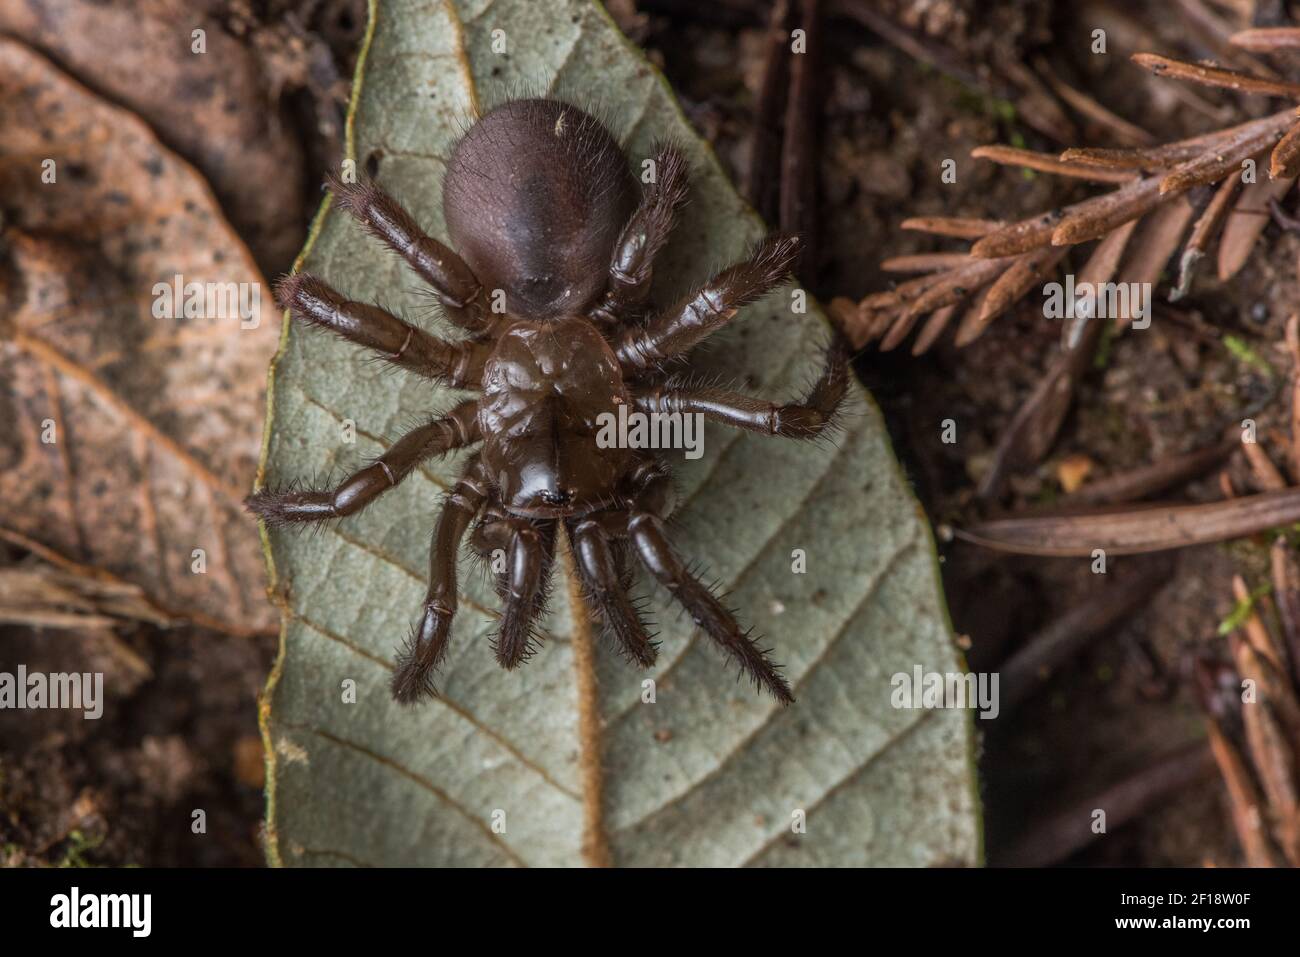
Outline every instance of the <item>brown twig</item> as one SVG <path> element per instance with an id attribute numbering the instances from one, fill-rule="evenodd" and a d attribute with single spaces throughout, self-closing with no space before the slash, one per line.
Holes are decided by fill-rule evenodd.
<path id="1" fill-rule="evenodd" d="M 1074 515 L 1014 517 L 982 522 L 966 530 L 954 530 L 957 537 L 995 550 L 1048 557 L 1090 557 L 1097 548 L 1113 555 L 1140 554 L 1231 540 L 1300 521 L 1300 487 L 1206 504 L 1173 504 L 1126 510 L 1102 509 Z"/>
<path id="2" fill-rule="evenodd" d="M 1081 163 L 1063 161 L 1058 155 L 1042 153 L 1004 145 L 992 144 L 975 148 L 970 154 L 972 158 L 989 160 L 1002 165 L 1016 166 L 1094 182 L 1115 183 L 1124 183 L 1136 178 L 1137 172 L 1130 170 L 1118 170 Z"/>
<path id="3" fill-rule="evenodd" d="M 1233 45 L 1250 51 L 1267 53 L 1300 48 L 1300 28 L 1289 27 L 1247 29 L 1236 33 L 1229 38 Z"/>
<path id="4" fill-rule="evenodd" d="M 1252 867 L 1275 867 L 1283 865 L 1283 861 L 1270 835 L 1264 803 L 1251 771 L 1227 726 L 1230 720 L 1239 725 L 1239 714 L 1229 714 L 1219 677 L 1220 669 L 1207 659 L 1198 659 L 1195 663 L 1197 698 L 1205 715 L 1210 748 L 1227 790 L 1232 821 L 1248 865 Z"/>
<path id="5" fill-rule="evenodd" d="M 783 104 L 788 83 L 790 52 L 791 6 L 789 0 L 776 0 L 772 8 L 766 41 L 765 66 L 755 111 L 754 136 L 745 191 L 751 204 L 766 222 L 776 223 L 780 214 L 780 192 Z"/>
<path id="6" fill-rule="evenodd" d="M 805 52 L 792 55 L 791 82 L 786 104 L 781 159 L 779 222 L 782 231 L 802 237 L 795 272 L 807 276 L 817 263 L 818 238 L 817 207 L 819 153 L 817 93 L 819 60 L 821 41 L 821 0 L 798 0 L 798 25 L 805 31 Z"/>
<path id="7" fill-rule="evenodd" d="M 1133 62 L 1159 76 L 1167 76 L 1209 86 L 1246 93 L 1252 93 L 1300 100 L 1300 84 L 1258 76 L 1238 71 L 1191 63 L 1151 53 L 1137 53 L 1132 56 Z"/>
<path id="8" fill-rule="evenodd" d="M 1226 219 L 1239 185 L 1237 177 L 1228 177 L 1223 180 L 1212 199 L 1194 225 L 1192 234 L 1180 258 L 1178 286 L 1170 294 L 1170 301 L 1178 301 L 1189 292 L 1197 263 L 1203 258 L 1210 243 L 1218 233 Z"/>
<path id="9" fill-rule="evenodd" d="M 967 65 L 951 50 L 907 30 L 879 11 L 871 0 L 836 0 L 835 12 L 857 22 L 911 58 L 927 65 L 966 86 L 1004 99 L 1008 91 L 992 84 Z"/>
<path id="10" fill-rule="evenodd" d="M 1148 465 L 1126 471 L 1107 478 L 1088 483 L 1064 499 L 1065 503 L 1072 505 L 1115 505 L 1139 501 L 1155 494 L 1179 487 L 1208 471 L 1225 460 L 1241 444 L 1239 438 L 1234 435 L 1215 444 L 1196 449 L 1183 454 L 1162 458 Z"/>
<path id="11" fill-rule="evenodd" d="M 1286 653 L 1289 660 L 1291 679 L 1296 691 L 1300 695 L 1300 566 L 1284 536 L 1278 536 L 1270 547 L 1270 567 L 1274 598 Z"/>
<path id="12" fill-rule="evenodd" d="M 1157 561 L 1143 566 L 1137 574 L 1122 577 L 1115 583 L 1096 587 L 1072 608 L 1030 639 L 998 669 L 1001 676 L 1000 691 L 1001 715 L 1005 716 L 1042 687 L 1058 669 L 1078 655 L 1090 642 L 1121 622 L 1147 603 L 1171 578 L 1174 565 L 1172 561 Z"/>
<path id="13" fill-rule="evenodd" d="M 1170 797 L 1213 774 L 1215 766 L 1209 749 L 1203 741 L 1185 746 L 1160 759 L 1155 760 L 1134 774 L 1094 795 L 1072 803 L 1064 809 L 1030 825 L 1022 835 L 991 861 L 997 866 L 1040 867 L 1060 862 L 1102 836 L 1093 830 L 1094 811 L 1105 811 L 1105 833 L 1109 833 Z"/>

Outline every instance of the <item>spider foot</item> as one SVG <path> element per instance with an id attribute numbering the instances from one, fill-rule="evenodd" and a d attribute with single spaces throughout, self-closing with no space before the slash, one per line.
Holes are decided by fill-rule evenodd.
<path id="1" fill-rule="evenodd" d="M 282 489 L 263 488 L 244 499 L 245 508 L 271 527 L 281 527 L 308 522 L 319 521 L 336 517 L 332 493 L 290 487 Z"/>
<path id="2" fill-rule="evenodd" d="M 448 636 L 455 609 L 435 603 L 427 603 L 421 620 L 397 655 L 391 689 L 394 698 L 402 704 L 413 704 L 425 698 L 437 697 L 433 676 L 446 649 Z"/>
<path id="3" fill-rule="evenodd" d="M 826 350 L 822 372 L 799 404 L 780 407 L 777 412 L 776 434 L 799 439 L 815 439 L 832 433 L 839 428 L 850 375 L 849 366 L 850 353 L 846 339 L 837 335 Z"/>

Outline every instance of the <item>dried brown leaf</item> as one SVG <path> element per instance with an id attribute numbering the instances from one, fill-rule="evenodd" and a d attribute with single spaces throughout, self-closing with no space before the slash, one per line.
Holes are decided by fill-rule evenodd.
<path id="1" fill-rule="evenodd" d="M 1005 272 L 991 285 L 979 316 L 979 322 L 986 324 L 1011 307 L 1052 272 L 1068 250 L 1064 249 L 1035 250 L 1017 258 Z"/>
<path id="2" fill-rule="evenodd" d="M 1270 177 L 1274 179 L 1285 178 L 1294 179 L 1300 172 L 1300 123 L 1292 126 L 1278 142 L 1273 151 L 1270 158 Z"/>
<path id="3" fill-rule="evenodd" d="M 1244 187 L 1224 224 L 1218 251 L 1217 268 L 1219 280 L 1225 281 L 1235 276 L 1246 263 L 1257 241 L 1270 220 L 1269 209 L 1269 200 L 1280 199 L 1294 185 L 1294 179 L 1276 179 L 1257 182 Z"/>
<path id="4" fill-rule="evenodd" d="M 228 318 L 155 318 L 156 283 L 237 283 L 261 295 L 262 279 L 248 252 L 221 216 L 209 188 L 191 167 L 168 150 L 138 118 L 99 99 L 18 42 L 0 37 L 0 88 L 25 91 L 23 96 L 0 97 L 0 193 L 10 198 L 9 267 L 19 277 L 0 342 L 3 419 L 12 425 L 0 438 L 0 525 L 80 564 L 97 566 L 142 587 L 151 601 L 169 613 L 240 635 L 274 628 L 274 616 L 265 596 L 259 542 L 239 503 L 252 484 L 259 451 L 265 371 L 278 342 L 278 324 L 268 296 L 243 329 L 238 313 Z M 41 165 L 31 157 L 56 157 L 56 183 L 41 184 Z"/>
<path id="5" fill-rule="evenodd" d="M 919 356 L 929 351 L 950 322 L 956 311 L 956 305 L 937 310 L 929 316 L 913 344 L 912 355 Z M 975 304 L 979 303 L 986 290 L 977 294 Z"/>
<path id="6" fill-rule="evenodd" d="M 1050 240 L 1054 245 L 1073 244 L 1099 238 L 1125 223 L 1139 218 L 1154 209 L 1162 200 L 1159 190 L 1159 181 L 1154 178 L 1145 178 L 1068 208 L 1067 214 L 1053 230 Z"/>
<path id="7" fill-rule="evenodd" d="M 225 210 L 268 274 L 288 269 L 305 233 L 302 210 L 305 162 L 291 114 L 281 107 L 257 48 L 228 29 L 226 4 L 188 0 L 150 0 L 146 3 L 102 2 L 98 0 L 41 0 L 41 3 L 0 3 L 0 31 L 23 39 L 91 89 L 143 118 L 166 145 L 196 165 L 211 183 Z M 204 30 L 205 53 L 192 52 L 192 30 Z M 273 182 L 275 189 L 255 188 Z"/>

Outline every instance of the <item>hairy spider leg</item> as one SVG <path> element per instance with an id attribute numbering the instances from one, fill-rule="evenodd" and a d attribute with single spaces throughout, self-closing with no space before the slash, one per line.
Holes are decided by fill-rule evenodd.
<path id="1" fill-rule="evenodd" d="M 662 519 L 647 511 L 632 510 L 628 515 L 626 528 L 635 551 L 645 566 L 687 611 L 696 625 L 718 644 L 760 688 L 765 688 L 783 705 L 789 705 L 795 700 L 789 685 L 763 649 L 758 646 L 751 632 L 740 627 L 732 611 L 725 607 L 711 589 L 691 573 L 671 548 Z"/>
<path id="2" fill-rule="evenodd" d="M 631 476 L 632 493 L 628 508 L 602 510 L 573 523 L 575 550 L 585 583 L 588 579 L 578 541 L 585 543 L 600 537 L 610 540 L 627 539 L 641 562 L 686 610 L 696 624 L 727 653 L 758 686 L 766 689 L 784 706 L 795 700 L 788 685 L 765 651 L 758 646 L 750 632 L 740 627 L 733 613 L 722 604 L 712 590 L 689 571 L 676 555 L 669 543 L 663 520 L 672 505 L 673 493 L 670 475 L 664 465 L 646 457 Z M 605 588 L 618 587 L 625 601 L 626 592 L 616 578 L 606 577 Z M 603 612 L 607 595 L 592 593 L 598 609 Z M 606 621 L 614 629 L 628 625 L 627 620 Z M 624 637 L 615 630 L 615 638 L 624 643 Z"/>
<path id="3" fill-rule="evenodd" d="M 757 244 L 747 259 L 726 268 L 668 310 L 652 317 L 644 326 L 626 329 L 614 345 L 615 353 L 626 369 L 636 372 L 656 367 L 665 360 L 686 354 L 700 342 L 723 327 L 741 307 L 756 300 L 783 281 L 789 273 L 798 252 L 798 238 L 772 234 Z"/>
<path id="4" fill-rule="evenodd" d="M 685 200 L 689 186 L 687 162 L 681 152 L 671 145 L 664 145 L 654 159 L 655 181 L 643 193 L 639 204 L 622 230 L 610 263 L 608 285 L 604 298 L 592 311 L 592 318 L 600 322 L 615 323 L 624 320 L 641 308 L 648 298 L 652 282 L 654 260 L 671 233 L 678 209 Z"/>
<path id="5" fill-rule="evenodd" d="M 476 388 L 493 344 L 489 341 L 449 342 L 438 338 L 398 318 L 380 307 L 348 300 L 322 280 L 309 274 L 297 273 L 283 278 L 277 285 L 277 300 L 299 321 L 326 329 L 349 341 L 372 349 L 397 366 L 427 377 L 443 380 L 454 388 Z"/>
<path id="6" fill-rule="evenodd" d="M 633 391 L 632 399 L 637 410 L 646 413 L 701 413 L 709 419 L 737 428 L 769 435 L 802 439 L 816 438 L 834 424 L 848 386 L 848 350 L 843 340 L 837 336 L 827 352 L 822 373 L 801 402 L 776 404 L 733 391 L 711 387 L 693 388 L 644 387 Z"/>
<path id="7" fill-rule="evenodd" d="M 433 675 L 446 652 L 451 625 L 457 610 L 457 559 L 461 542 L 466 531 L 488 497 L 489 479 L 479 458 L 476 454 L 470 459 L 457 483 L 446 496 L 431 541 L 429 582 L 421 619 L 407 643 L 398 653 L 391 687 L 394 698 L 403 703 L 411 703 L 423 696 L 434 696 Z"/>
<path id="8" fill-rule="evenodd" d="M 433 288 L 449 319 L 458 326 L 474 334 L 489 333 L 499 317 L 489 311 L 484 289 L 471 269 L 453 250 L 427 235 L 399 202 L 373 182 L 347 183 L 330 173 L 327 182 L 340 207 L 350 214 L 369 232 L 378 238 L 404 259 L 427 284 Z"/>
<path id="9" fill-rule="evenodd" d="M 263 488 L 247 498 L 245 506 L 269 525 L 274 526 L 342 517 L 358 512 L 381 494 L 403 481 L 421 461 L 477 442 L 481 438 L 477 416 L 478 400 L 467 400 L 454 407 L 447 415 L 437 418 L 404 434 L 371 464 L 349 476 L 333 490 L 290 489 L 278 491 Z"/>
<path id="10" fill-rule="evenodd" d="M 496 590 L 502 601 L 502 614 L 494 642 L 494 651 L 499 664 L 510 671 L 531 657 L 536 649 L 534 623 L 545 609 L 548 583 L 554 558 L 555 538 L 555 523 L 534 521 L 507 513 L 496 507 L 490 507 L 482 523 L 474 532 L 473 545 L 485 559 L 498 548 L 505 554 L 505 568 L 496 578 Z"/>
<path id="11" fill-rule="evenodd" d="M 643 667 L 651 667 L 657 659 L 657 643 L 653 641 L 627 590 L 627 586 L 612 547 L 611 537 L 602 523 L 608 523 L 620 533 L 626 529 L 626 514 L 605 512 L 581 519 L 571 525 L 569 531 L 576 565 L 584 586 L 588 603 L 596 610 L 605 624 L 605 628 L 628 658 Z"/>

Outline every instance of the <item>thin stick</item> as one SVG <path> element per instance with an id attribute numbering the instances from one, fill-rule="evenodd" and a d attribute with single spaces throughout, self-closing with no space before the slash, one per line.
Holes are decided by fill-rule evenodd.
<path id="1" fill-rule="evenodd" d="M 777 223 L 780 211 L 780 181 L 782 142 L 781 123 L 786 89 L 788 85 L 790 49 L 790 0 L 776 0 L 768 26 L 764 71 L 755 111 L 754 137 L 746 186 L 747 196 L 757 212 L 769 223 Z"/>
<path id="2" fill-rule="evenodd" d="M 1285 341 L 1292 360 L 1291 379 L 1292 397 L 1290 419 L 1289 464 L 1292 482 L 1300 483 L 1300 314 L 1292 313 L 1288 318 L 1285 328 Z"/>
<path id="3" fill-rule="evenodd" d="M 984 219 L 953 217 L 912 217 L 902 221 L 900 228 L 956 238 L 977 239 L 1004 227 L 1005 222 Z"/>
<path id="4" fill-rule="evenodd" d="M 1209 86 L 1241 92 L 1283 97 L 1300 101 L 1300 84 L 1260 77 L 1238 71 L 1190 63 L 1151 53 L 1137 53 L 1132 56 L 1132 61 L 1159 76 L 1167 76 Z"/>
<path id="5" fill-rule="evenodd" d="M 1259 28 L 1243 30 L 1232 35 L 1228 40 L 1234 45 L 1250 51 L 1266 53 L 1300 48 L 1300 28 L 1288 27 L 1276 27 L 1274 28 Z"/>
<path id="6" fill-rule="evenodd" d="M 1054 70 L 1047 58 L 1039 57 L 1035 61 L 1035 67 L 1046 79 L 1053 91 L 1067 104 L 1087 119 L 1111 132 L 1115 139 L 1136 146 L 1147 146 L 1156 140 L 1150 132 L 1118 116 L 1092 97 L 1064 82 Z"/>
<path id="7" fill-rule="evenodd" d="M 1228 177 L 1223 180 L 1212 199 L 1194 225 L 1192 234 L 1180 258 L 1178 286 L 1170 294 L 1170 301 L 1179 301 L 1189 292 L 1197 263 L 1204 257 L 1208 245 L 1218 233 L 1226 218 L 1240 182 L 1238 177 Z"/>
<path id="8" fill-rule="evenodd" d="M 1002 165 L 1015 166 L 1096 182 L 1113 183 L 1125 183 L 1135 178 L 1137 174 L 1131 170 L 1117 170 L 1088 164 L 1064 161 L 1056 155 L 996 144 L 979 146 L 971 151 L 972 158 L 986 159 Z"/>
<path id="9" fill-rule="evenodd" d="M 805 32 L 805 51 L 792 57 L 791 84 L 786 103 L 781 159 L 780 211 L 779 222 L 782 231 L 801 237 L 801 242 L 795 272 L 808 277 L 817 262 L 818 233 L 817 206 L 819 155 L 818 120 L 819 115 L 816 100 L 821 38 L 820 0 L 798 0 L 799 24 Z"/>
<path id="10" fill-rule="evenodd" d="M 1065 503 L 1084 505 L 1113 505 L 1135 502 L 1172 488 L 1176 488 L 1205 473 L 1223 461 L 1242 444 L 1235 435 L 1217 443 L 1179 455 L 1160 459 L 1148 465 L 1126 471 L 1098 481 L 1088 483 L 1064 499 Z"/>
<path id="11" fill-rule="evenodd" d="M 1133 775 L 1046 818 L 1033 824 L 1006 850 L 994 856 L 995 866 L 1041 867 L 1059 862 L 1095 841 L 1099 836 L 1092 828 L 1095 809 L 1106 813 L 1106 833 L 1112 832 L 1168 798 L 1213 774 L 1215 766 L 1209 749 L 1203 741 L 1185 746 L 1162 758 L 1150 763 Z"/>
<path id="12" fill-rule="evenodd" d="M 880 268 L 885 272 L 920 273 L 936 272 L 956 268 L 967 264 L 970 260 L 969 254 L 963 253 L 929 253 L 906 255 L 888 258 L 880 262 Z"/>
<path id="13" fill-rule="evenodd" d="M 1300 567 L 1284 536 L 1278 536 L 1270 547 L 1270 558 L 1273 593 L 1283 636 L 1283 642 L 1290 666 L 1291 679 L 1296 692 L 1300 695 Z"/>
<path id="14" fill-rule="evenodd" d="M 1047 683 L 1058 669 L 1073 659 L 1095 638 L 1107 632 L 1146 604 L 1171 578 L 1174 562 L 1158 561 L 1145 566 L 1136 574 L 1120 578 L 1118 583 L 1097 587 L 1069 610 L 1028 641 L 999 667 L 1000 681 L 1001 716 L 1008 714 Z"/>
<path id="15" fill-rule="evenodd" d="M 1066 516 L 1011 517 L 984 522 L 965 530 L 955 530 L 957 537 L 995 550 L 1048 557 L 1091 557 L 1097 548 L 1111 555 L 1140 554 L 1231 540 L 1300 521 L 1300 489 L 1293 488 L 1280 492 L 1262 493 L 1226 501 L 1203 504 L 1162 505 L 1128 510 L 1107 509 Z"/>

